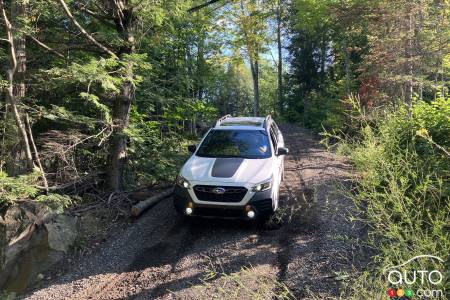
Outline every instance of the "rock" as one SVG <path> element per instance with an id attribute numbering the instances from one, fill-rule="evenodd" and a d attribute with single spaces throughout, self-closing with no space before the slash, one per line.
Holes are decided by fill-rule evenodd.
<path id="1" fill-rule="evenodd" d="M 45 226 L 48 232 L 48 241 L 49 247 L 55 250 L 62 251 L 66 253 L 69 248 L 74 242 L 77 236 L 77 219 L 73 217 L 65 215 L 57 215 L 52 222 L 45 224 Z"/>
<path id="2" fill-rule="evenodd" d="M 5 289 L 15 292 L 21 292 L 35 279 L 43 280 L 42 273 L 46 271 L 49 267 L 62 259 L 65 253 L 73 243 L 77 235 L 77 218 L 65 215 L 56 215 L 49 211 L 45 205 L 32 201 L 22 201 L 0 212 L 0 290 Z"/>
<path id="3" fill-rule="evenodd" d="M 44 277 L 45 276 L 41 273 L 40 272 L 37 276 L 38 281 L 39 280 L 42 280 Z"/>

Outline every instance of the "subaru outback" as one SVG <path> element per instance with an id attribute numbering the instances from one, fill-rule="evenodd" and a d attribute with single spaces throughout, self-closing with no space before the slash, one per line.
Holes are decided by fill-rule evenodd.
<path id="1" fill-rule="evenodd" d="M 228 217 L 237 218 L 267 220 L 278 208 L 280 184 L 283 178 L 284 170 L 284 157 L 288 152 L 281 132 L 271 116 L 263 117 L 232 117 L 228 115 L 219 119 L 213 128 L 209 129 L 198 146 L 192 145 L 188 147 L 192 155 L 183 166 L 177 178 L 174 193 L 174 206 L 177 212 L 184 216 Z"/>

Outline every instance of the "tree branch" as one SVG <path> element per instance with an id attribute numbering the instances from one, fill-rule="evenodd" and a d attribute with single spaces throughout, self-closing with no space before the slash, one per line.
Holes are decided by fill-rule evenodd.
<path id="1" fill-rule="evenodd" d="M 209 0 L 209 1 L 197 6 L 191 8 L 187 11 L 190 13 L 197 11 L 201 9 L 217 2 L 222 1 L 220 0 Z"/>
<path id="2" fill-rule="evenodd" d="M 116 56 L 113 52 L 106 47 L 100 43 L 90 34 L 81 26 L 71 13 L 64 0 L 59 0 L 60 3 L 64 10 L 66 14 L 72 22 L 84 36 L 88 39 L 94 44 L 108 54 L 114 57 Z"/>
<path id="3" fill-rule="evenodd" d="M 50 47 L 37 39 L 33 36 L 31 35 L 27 35 L 30 39 L 34 41 L 37 45 L 50 52 L 61 58 L 66 59 L 66 57 L 62 54 L 56 50 Z"/>
<path id="4" fill-rule="evenodd" d="M 76 3 L 77 8 L 80 10 L 102 22 L 107 25 L 114 26 L 116 25 L 110 21 L 114 21 L 114 18 L 112 17 L 107 16 L 99 14 L 93 11 L 86 7 L 86 5 L 82 5 L 81 3 Z"/>

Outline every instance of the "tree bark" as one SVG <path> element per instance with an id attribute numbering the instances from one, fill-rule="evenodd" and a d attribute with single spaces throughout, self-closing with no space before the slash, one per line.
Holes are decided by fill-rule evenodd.
<path id="1" fill-rule="evenodd" d="M 255 117 L 259 116 L 259 104 L 260 100 L 259 89 L 259 65 L 258 58 L 253 59 L 250 59 L 251 70 L 253 83 L 254 99 L 253 108 L 253 112 Z"/>
<path id="2" fill-rule="evenodd" d="M 125 82 L 122 87 L 122 91 L 120 96 L 116 97 L 113 109 L 113 119 L 114 131 L 111 138 L 107 167 L 108 186 L 113 190 L 120 190 L 123 186 L 123 173 L 124 167 L 127 157 L 127 138 L 124 130 L 129 127 L 129 116 L 131 107 L 134 97 L 134 84 L 131 82 Z M 130 66 L 128 71 L 131 72 L 132 66 Z"/>
<path id="3" fill-rule="evenodd" d="M 7 42 L 9 45 L 9 51 L 10 65 L 7 71 L 7 75 L 8 85 L 5 89 L 7 101 L 10 103 L 12 112 L 14 117 L 15 121 L 17 127 L 23 143 L 25 155 L 25 164 L 28 171 L 33 169 L 34 165 L 30 146 L 25 126 L 21 118 L 17 103 L 18 103 L 15 92 L 14 83 L 15 78 L 14 77 L 18 69 L 18 63 L 17 54 L 15 46 L 15 40 L 12 25 L 7 15 L 3 0 L 0 0 L 0 9 L 2 14 L 5 30 L 7 34 Z M 24 63 L 23 58 L 22 58 L 20 63 Z M 24 67 L 22 64 L 21 66 L 23 69 Z"/>
<path id="4" fill-rule="evenodd" d="M 346 97 L 349 97 L 350 95 L 350 56 L 348 51 L 348 47 L 346 39 L 344 39 L 343 44 L 344 59 L 345 77 L 345 91 Z"/>
<path id="5" fill-rule="evenodd" d="M 197 6 L 191 8 L 187 11 L 191 13 L 199 10 L 215 3 L 220 1 L 222 0 L 210 0 L 206 2 Z"/>
<path id="6" fill-rule="evenodd" d="M 325 34 L 323 34 L 321 42 L 321 62 L 321 78 L 324 83 L 325 79 L 325 72 L 327 52 L 326 41 L 327 43 L 326 39 Z"/>
<path id="7" fill-rule="evenodd" d="M 170 188 L 158 194 L 138 203 L 131 208 L 131 215 L 135 216 L 135 217 L 139 216 L 142 212 L 154 205 L 165 198 L 170 196 L 173 192 L 173 188 Z"/>
<path id="8" fill-rule="evenodd" d="M 25 78 L 26 72 L 26 42 L 25 35 L 21 31 L 22 27 L 22 19 L 26 17 L 25 4 L 20 1 L 14 0 L 11 4 L 12 19 L 14 35 L 15 50 L 16 50 L 17 67 L 15 77 L 14 94 L 17 100 L 20 101 L 20 99 L 24 98 L 26 94 Z"/>
<path id="9" fill-rule="evenodd" d="M 127 157 L 127 138 L 125 131 L 128 127 L 131 107 L 135 97 L 135 86 L 133 80 L 133 62 L 129 61 L 126 70 L 126 78 L 122 86 L 120 95 L 116 97 L 113 109 L 113 132 L 111 139 L 110 147 L 107 165 L 107 183 L 112 190 L 119 190 L 123 188 L 123 172 Z M 123 8 L 116 15 L 121 16 L 120 20 L 116 20 L 117 26 L 117 31 L 121 33 L 125 45 L 119 51 L 117 55 L 123 61 L 126 55 L 134 54 L 135 50 L 134 21 L 132 8 L 128 8 L 121 0 L 117 7 Z"/>
<path id="10" fill-rule="evenodd" d="M 202 101 L 204 89 L 204 82 L 203 78 L 205 62 L 204 53 L 204 38 L 205 37 L 201 36 L 198 41 L 197 58 L 197 98 Z"/>

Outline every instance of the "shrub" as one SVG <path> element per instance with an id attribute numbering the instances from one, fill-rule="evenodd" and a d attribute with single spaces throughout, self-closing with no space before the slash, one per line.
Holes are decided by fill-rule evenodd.
<path id="1" fill-rule="evenodd" d="M 363 220 L 369 227 L 369 245 L 377 251 L 373 259 L 374 265 L 348 286 L 354 292 L 353 297 L 358 298 L 380 299 L 385 296 L 389 283 L 383 276 L 383 269 L 388 266 L 398 265 L 417 255 L 430 254 L 438 256 L 448 262 L 450 251 L 450 203 L 449 176 L 450 166 L 448 152 L 450 132 L 450 99 L 440 98 L 430 103 L 420 101 L 413 106 L 411 113 L 405 108 L 388 112 L 371 124 L 364 122 L 357 138 L 341 138 L 339 148 L 347 152 L 360 174 L 357 192 L 350 196 L 363 214 Z M 449 293 L 450 285 L 447 278 L 439 287 L 428 287 Z M 425 268 L 438 267 L 431 261 L 420 265 Z M 412 285 L 413 289 L 420 287 Z"/>
<path id="2" fill-rule="evenodd" d="M 35 185 L 40 175 L 36 172 L 26 175 L 15 177 L 10 177 L 4 172 L 0 172 L 0 206 L 4 205 L 8 205 L 17 200 L 26 198 L 33 197 L 39 192 Z"/>

